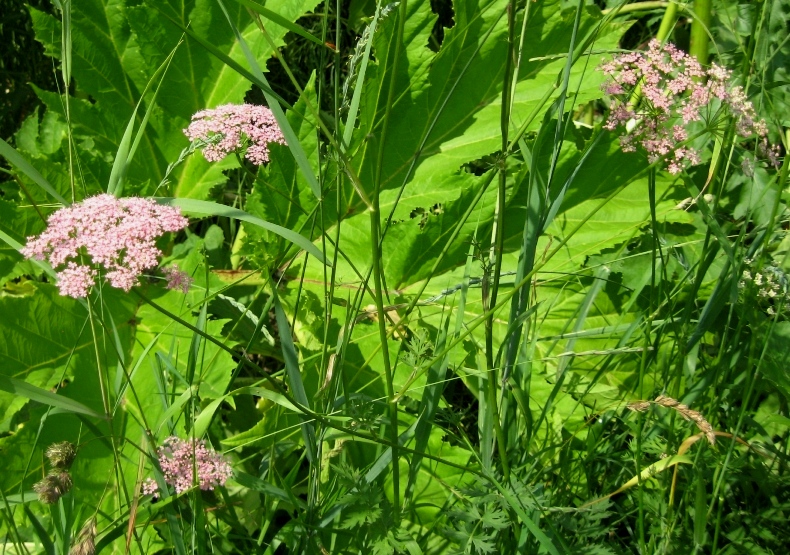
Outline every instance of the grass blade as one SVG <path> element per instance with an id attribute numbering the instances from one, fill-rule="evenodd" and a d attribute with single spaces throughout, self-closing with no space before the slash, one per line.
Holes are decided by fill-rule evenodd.
<path id="1" fill-rule="evenodd" d="M 83 404 L 64 396 L 56 394 L 23 381 L 5 376 L 0 376 L 0 390 L 60 409 L 65 412 L 83 414 L 101 419 L 106 419 L 106 417 L 96 412 Z"/>
<path id="2" fill-rule="evenodd" d="M 298 355 L 292 339 L 290 325 L 278 297 L 276 285 L 272 287 L 276 319 L 280 335 L 280 340 L 290 387 L 293 396 L 296 401 L 305 407 L 310 408 L 310 404 L 306 394 L 298 362 Z M 312 422 L 307 421 L 302 424 L 302 432 L 305 443 L 308 460 L 312 463 L 316 463 L 316 438 L 314 426 Z"/>
<path id="3" fill-rule="evenodd" d="M 57 553 L 54 544 L 49 537 L 45 527 L 43 526 L 41 522 L 31 510 L 27 504 L 25 504 L 24 509 L 25 515 L 29 518 L 37 537 L 41 543 L 45 553 L 48 555 L 54 555 Z"/>
<path id="4" fill-rule="evenodd" d="M 150 115 L 155 105 L 159 90 L 172 60 L 177 50 L 183 41 L 182 39 L 173 49 L 168 56 L 150 78 L 137 103 L 125 131 L 114 160 L 108 185 L 107 193 L 120 197 L 122 193 L 124 181 L 127 171 L 142 138 Z M 162 77 L 147 107 L 145 114 L 135 137 L 134 143 L 130 145 L 133 130 L 138 111 L 149 89 L 154 81 L 161 73 Z"/>
<path id="5" fill-rule="evenodd" d="M 350 144 L 358 113 L 364 81 L 369 60 L 372 44 L 380 14 L 380 4 L 377 4 L 375 14 L 373 20 L 363 33 L 361 40 L 367 38 L 367 42 L 357 78 L 345 125 L 342 143 L 343 148 L 347 148 Z"/>
<path id="6" fill-rule="evenodd" d="M 268 9 L 254 1 L 250 0 L 232 0 L 260 14 L 274 23 L 319 45 L 324 46 L 334 51 L 328 44 L 308 32 L 302 27 L 275 12 Z"/>
<path id="7" fill-rule="evenodd" d="M 16 167 L 32 180 L 42 189 L 59 202 L 64 205 L 69 205 L 70 203 L 64 199 L 44 177 L 12 147 L 4 140 L 0 138 L 0 155 L 7 159 L 9 163 Z"/>
<path id="8" fill-rule="evenodd" d="M 217 0 L 245 55 L 256 83 L 260 82 L 266 85 L 262 90 L 268 104 L 286 140 L 287 144 L 299 167 L 309 184 L 315 196 L 320 200 L 322 197 L 321 188 L 296 133 L 291 126 L 280 105 L 280 98 L 270 93 L 271 89 L 255 58 L 243 37 L 231 18 L 222 0 Z"/>
<path id="9" fill-rule="evenodd" d="M 250 223 L 277 234 L 298 246 L 323 263 L 332 266 L 317 247 L 305 237 L 291 230 L 256 217 L 242 210 L 213 202 L 193 199 L 164 197 L 156 197 L 155 200 L 161 204 L 179 207 L 185 212 L 204 215 L 226 217 Z"/>

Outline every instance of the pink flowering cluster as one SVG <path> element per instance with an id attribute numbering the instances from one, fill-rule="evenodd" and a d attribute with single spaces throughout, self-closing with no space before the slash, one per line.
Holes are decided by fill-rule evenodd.
<path id="1" fill-rule="evenodd" d="M 690 146 L 681 144 L 689 139 L 686 127 L 689 123 L 702 120 L 706 109 L 715 98 L 736 117 L 736 132 L 743 137 L 758 136 L 760 150 L 768 156 L 772 163 L 776 162 L 777 148 L 768 148 L 766 123 L 757 118 L 755 110 L 742 87 L 730 85 L 731 71 L 714 64 L 705 72 L 697 60 L 669 43 L 664 45 L 653 38 L 646 52 L 625 53 L 602 65 L 601 70 L 611 79 L 601 87 L 606 93 L 615 97 L 604 128 L 611 130 L 623 127 L 620 143 L 623 152 L 633 152 L 639 144 L 646 150 L 651 163 L 665 158 L 669 173 L 676 174 L 688 165 L 700 163 L 699 153 Z M 633 102 L 636 89 L 641 85 L 642 104 Z M 707 77 L 707 84 L 701 81 Z"/>
<path id="2" fill-rule="evenodd" d="M 133 197 L 120 199 L 108 194 L 101 194 L 55 212 L 49 217 L 47 229 L 37 237 L 29 237 L 27 244 L 21 251 L 26 257 L 49 261 L 58 272 L 60 294 L 77 298 L 86 297 L 100 270 L 104 269 L 104 276 L 113 287 L 129 291 L 143 271 L 156 266 L 162 253 L 155 245 L 155 240 L 166 232 L 176 232 L 188 226 L 188 219 L 182 215 L 179 208 L 160 205 L 153 200 Z"/>
<path id="3" fill-rule="evenodd" d="M 232 468 L 224 456 L 207 446 L 203 440 L 183 440 L 172 435 L 166 439 L 157 451 L 158 459 L 166 482 L 175 488 L 177 494 L 189 489 L 196 484 L 203 490 L 211 490 L 215 487 L 224 485 L 228 478 L 232 477 Z M 159 490 L 155 482 L 149 478 L 143 484 L 142 489 L 144 494 L 152 495 Z"/>
<path id="4" fill-rule="evenodd" d="M 192 141 L 199 139 L 206 143 L 203 152 L 205 159 L 210 162 L 218 161 L 233 152 L 246 147 L 246 158 L 257 166 L 269 161 L 269 143 L 287 144 L 285 139 L 270 109 L 263 106 L 246 104 L 240 105 L 227 104 L 213 109 L 199 111 L 192 116 L 192 121 L 184 133 Z"/>
<path id="5" fill-rule="evenodd" d="M 190 287 L 194 280 L 188 273 L 181 271 L 179 267 L 174 265 L 161 269 L 167 281 L 166 288 L 172 290 L 177 289 L 181 290 L 184 294 L 188 293 Z"/>

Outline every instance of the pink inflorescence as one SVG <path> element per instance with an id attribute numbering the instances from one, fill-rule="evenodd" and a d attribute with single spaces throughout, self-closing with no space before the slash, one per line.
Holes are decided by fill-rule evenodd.
<path id="1" fill-rule="evenodd" d="M 287 144 L 270 108 L 262 106 L 246 104 L 240 105 L 227 104 L 213 109 L 199 111 L 192 116 L 192 121 L 184 133 L 192 141 L 199 139 L 206 143 L 203 152 L 205 159 L 210 162 L 218 161 L 233 152 L 246 147 L 246 158 L 258 166 L 269 161 L 269 143 Z"/>
<path id="2" fill-rule="evenodd" d="M 193 278 L 187 273 L 179 269 L 179 267 L 174 265 L 161 269 L 167 281 L 166 288 L 172 290 L 177 289 L 181 290 L 184 294 L 188 294 L 190 286 L 193 282 Z"/>
<path id="3" fill-rule="evenodd" d="M 183 440 L 174 436 L 167 438 L 157 452 L 158 460 L 166 482 L 174 487 L 178 494 L 189 489 L 196 484 L 203 490 L 211 490 L 218 486 L 222 486 L 232 475 L 232 468 L 223 455 L 206 446 L 204 440 Z M 148 494 L 154 494 L 158 489 L 154 480 L 148 479 L 143 484 L 143 493 Z"/>
<path id="4" fill-rule="evenodd" d="M 101 194 L 55 212 L 49 217 L 47 229 L 37 237 L 29 237 L 27 244 L 21 251 L 26 257 L 49 261 L 58 272 L 60 294 L 77 298 L 86 297 L 101 268 L 105 277 L 113 287 L 129 291 L 144 270 L 156 266 L 162 253 L 155 245 L 155 240 L 166 232 L 176 232 L 188 226 L 188 219 L 182 215 L 179 208 L 160 205 L 153 200 L 133 197 L 120 199 L 108 194 Z"/>
<path id="5" fill-rule="evenodd" d="M 639 144 L 646 150 L 651 163 L 665 159 L 669 173 L 677 174 L 688 165 L 698 164 L 700 160 L 698 152 L 690 146 L 681 144 L 689 139 L 685 125 L 702 119 L 703 112 L 715 98 L 736 117 L 736 132 L 743 137 L 757 136 L 759 150 L 767 155 L 774 164 L 777 150 L 768 146 L 766 124 L 758 118 L 742 87 L 730 85 L 731 71 L 716 64 L 705 72 L 697 60 L 669 43 L 663 46 L 653 38 L 647 51 L 625 53 L 602 65 L 601 70 L 611 78 L 602 87 L 605 92 L 614 97 L 610 112 L 604 127 L 609 130 L 624 129 L 619 141 L 624 152 L 633 152 Z M 640 85 L 643 102 L 640 107 L 632 102 L 635 89 Z M 626 126 L 632 120 L 634 127 L 629 133 Z M 707 84 L 701 81 L 707 76 Z"/>

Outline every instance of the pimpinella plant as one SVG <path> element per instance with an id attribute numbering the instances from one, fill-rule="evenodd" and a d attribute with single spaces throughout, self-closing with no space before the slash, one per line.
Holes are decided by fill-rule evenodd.
<path id="1" fill-rule="evenodd" d="M 145 270 L 156 266 L 161 253 L 154 242 L 165 233 L 180 231 L 189 224 L 178 208 L 160 205 L 151 199 L 135 198 L 119 198 L 106 194 L 88 198 L 77 204 L 58 210 L 49 217 L 47 229 L 37 237 L 28 237 L 28 243 L 21 251 L 25 256 L 49 261 L 58 273 L 58 284 L 61 294 L 77 298 L 86 297 L 98 276 L 102 276 L 114 287 L 128 292 Z M 183 286 L 184 280 L 180 277 L 178 285 Z"/>
<path id="2" fill-rule="evenodd" d="M 232 468 L 225 457 L 208 446 L 204 440 L 183 440 L 174 436 L 167 438 L 157 450 L 158 462 L 164 476 L 165 482 L 174 487 L 177 494 L 189 489 L 196 484 L 203 490 L 211 490 L 219 486 L 223 486 L 232 475 Z M 155 494 L 158 490 L 158 486 L 151 478 L 143 482 L 143 493 L 148 494 Z"/>
<path id="3" fill-rule="evenodd" d="M 705 71 L 698 61 L 670 43 L 662 45 L 658 40 L 652 39 L 646 52 L 630 52 L 619 55 L 600 67 L 610 79 L 601 87 L 614 98 L 604 128 L 621 131 L 620 144 L 624 152 L 634 152 L 639 145 L 647 153 L 650 164 L 662 160 L 670 174 L 677 174 L 686 167 L 701 163 L 700 155 L 694 145 L 694 136 L 689 132 L 694 122 L 702 121 L 713 131 L 719 123 L 734 120 L 737 134 L 744 138 L 756 138 L 762 155 L 767 156 L 772 165 L 777 165 L 778 148 L 767 143 L 767 124 L 759 119 L 743 88 L 732 83 L 732 71 L 714 64 Z"/>

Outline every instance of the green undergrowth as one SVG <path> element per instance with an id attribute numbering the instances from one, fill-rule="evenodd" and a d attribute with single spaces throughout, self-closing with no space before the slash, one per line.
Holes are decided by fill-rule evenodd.
<path id="1" fill-rule="evenodd" d="M 0 149 L 9 166 L 0 177 L 0 447 L 3 460 L 0 532 L 7 553 L 487 554 L 778 553 L 787 545 L 790 348 L 787 167 L 756 157 L 757 140 L 736 141 L 733 114 L 698 124 L 700 162 L 674 175 L 640 151 L 623 153 L 617 133 L 603 128 L 611 104 L 600 65 L 657 37 L 732 70 L 783 156 L 787 135 L 788 0 L 663 2 L 539 0 L 330 1 L 306 0 L 56 0 L 55 16 L 30 6 L 35 34 L 69 91 L 34 90 L 42 105 Z M 51 268 L 18 252 L 62 205 L 108 191 L 119 196 L 161 197 L 191 217 L 188 229 L 159 239 L 164 264 L 176 264 L 194 279 L 188 293 L 169 289 L 154 269 L 127 294 L 101 283 L 83 300 L 59 295 Z M 209 163 L 183 133 L 195 111 L 246 101 L 272 107 L 289 144 L 270 144 L 270 162 L 258 168 L 239 155 Z M 156 450 L 169 436 L 203 439 L 230 462 L 234 477 L 215 489 L 143 493 L 148 477 L 165 485 Z M 46 505 L 33 488 L 50 470 L 46 448 L 63 440 L 77 445 L 70 490 Z"/>

